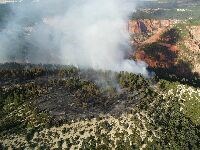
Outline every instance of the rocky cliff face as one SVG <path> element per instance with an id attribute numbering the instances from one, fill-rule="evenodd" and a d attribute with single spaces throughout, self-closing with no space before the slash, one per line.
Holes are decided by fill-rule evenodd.
<path id="1" fill-rule="evenodd" d="M 167 28 L 170 27 L 175 24 L 179 22 L 179 20 L 160 20 L 150 19 L 146 19 L 142 20 L 141 19 L 137 20 L 130 20 L 128 23 L 128 30 L 131 35 L 132 39 L 132 44 L 135 45 L 140 44 L 146 40 L 152 35 L 156 34 L 158 31 L 159 33 L 161 32 Z"/>
<path id="2" fill-rule="evenodd" d="M 177 74 L 181 76 L 189 76 L 194 73 L 196 74 L 200 74 L 200 26 L 187 25 L 186 23 L 174 25 L 181 22 L 177 20 L 156 20 L 146 19 L 144 20 L 137 20 L 129 21 L 129 25 L 128 28 L 131 35 L 131 42 L 134 46 L 136 50 L 134 57 L 137 60 L 142 60 L 146 62 L 151 68 L 159 68 L 171 70 Z"/>
<path id="3" fill-rule="evenodd" d="M 150 32 L 155 32 L 160 28 L 164 28 L 169 27 L 180 21 L 176 20 L 158 20 L 150 19 L 146 19 L 142 20 L 141 19 L 137 20 L 130 20 L 128 24 L 128 27 L 129 33 L 134 34 L 139 34 L 143 33 L 146 34 Z"/>
<path id="4" fill-rule="evenodd" d="M 163 37 L 161 37 L 163 33 L 167 33 L 168 28 L 169 29 L 175 24 L 179 22 L 178 20 L 158 20 L 148 19 L 140 20 L 142 19 L 139 20 L 133 20 L 129 21 L 129 28 L 128 28 L 132 38 L 132 44 L 137 47 L 136 48 L 135 58 L 138 60 L 142 60 L 146 62 L 148 65 L 152 67 L 167 68 L 172 67 L 175 62 L 176 53 L 177 49 L 175 43 L 169 43 L 168 41 L 172 39 L 174 33 L 168 33 L 170 34 Z M 158 42 L 158 41 L 163 41 L 159 43 Z M 175 31 L 171 31 L 169 32 L 173 32 Z"/>

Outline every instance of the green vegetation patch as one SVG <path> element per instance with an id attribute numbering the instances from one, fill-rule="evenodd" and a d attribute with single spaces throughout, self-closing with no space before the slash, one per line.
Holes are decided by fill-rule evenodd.
<path id="1" fill-rule="evenodd" d="M 180 111 L 184 112 L 184 114 L 192 120 L 196 125 L 200 125 L 200 92 L 199 88 L 190 87 L 185 85 L 181 85 L 181 84 L 177 82 L 173 83 L 170 82 L 165 80 L 163 80 L 159 82 L 161 89 L 165 89 L 166 94 L 165 95 L 170 98 L 171 97 L 175 97 L 179 100 L 180 106 Z"/>

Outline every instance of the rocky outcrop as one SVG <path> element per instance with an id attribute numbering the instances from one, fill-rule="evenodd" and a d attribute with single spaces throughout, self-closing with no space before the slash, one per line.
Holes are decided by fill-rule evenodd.
<path id="1" fill-rule="evenodd" d="M 175 67 L 180 74 L 185 74 L 196 73 L 200 74 L 200 26 L 188 26 L 185 28 L 179 30 L 172 28 L 173 24 L 177 23 L 178 21 L 163 20 L 159 21 L 141 20 L 133 21 L 131 24 L 129 21 L 129 32 L 132 32 L 132 44 L 136 46 L 136 50 L 135 55 L 136 60 L 142 60 L 146 62 L 150 67 L 157 68 L 173 68 Z M 141 40 L 140 36 L 146 37 L 147 39 Z M 181 33 L 186 35 L 180 35 Z M 182 60 L 182 62 L 179 61 Z"/>
<path id="2" fill-rule="evenodd" d="M 162 43 L 160 43 L 154 42 L 156 43 L 148 44 L 142 47 L 136 51 L 135 56 L 136 60 L 142 60 L 146 62 L 150 67 L 157 68 L 169 68 L 175 65 L 177 56 L 177 47 L 174 45 Z"/>
<path id="3" fill-rule="evenodd" d="M 169 27 L 180 21 L 176 20 L 158 20 L 150 19 L 146 19 L 142 20 L 141 19 L 137 20 L 130 20 L 128 24 L 128 29 L 130 34 L 142 34 L 140 33 L 146 34 L 150 32 L 150 33 L 156 31 L 160 28 L 164 28 Z"/>
<path id="4" fill-rule="evenodd" d="M 200 26 L 193 26 L 191 27 L 187 27 L 187 28 L 189 31 L 190 36 L 194 44 L 192 45 L 191 49 L 196 50 L 198 51 L 200 48 Z"/>
<path id="5" fill-rule="evenodd" d="M 140 19 L 138 20 L 129 20 L 128 25 L 128 30 L 131 36 L 131 41 L 132 45 L 137 46 L 139 44 L 141 44 L 148 39 L 149 41 L 146 43 L 152 42 L 150 41 L 154 42 L 159 39 L 159 36 L 156 36 L 164 32 L 166 29 L 179 22 L 178 20 L 164 20 L 146 19 Z M 150 38 L 148 38 L 152 36 L 154 37 Z"/>
<path id="6" fill-rule="evenodd" d="M 186 28 L 189 30 L 190 38 L 184 40 L 184 43 L 187 48 L 190 52 L 190 55 L 188 55 L 188 52 L 183 53 L 182 55 L 186 55 L 184 56 L 186 57 L 192 62 L 193 66 L 193 71 L 199 73 L 200 75 L 200 26 L 191 26 Z"/>

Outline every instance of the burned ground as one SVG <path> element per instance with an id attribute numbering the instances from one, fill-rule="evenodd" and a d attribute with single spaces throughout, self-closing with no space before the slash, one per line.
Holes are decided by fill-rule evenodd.
<path id="1" fill-rule="evenodd" d="M 143 76 L 131 75 L 134 77 L 129 79 L 128 75 L 125 73 L 118 74 L 114 73 L 112 75 L 108 72 L 98 72 L 91 70 L 79 70 L 73 67 L 63 67 L 59 66 L 54 73 L 51 65 L 48 70 L 46 66 L 32 66 L 27 69 L 28 65 L 20 66 L 17 64 L 11 64 L 14 66 L 20 68 L 18 69 L 8 68 L 4 70 L 2 69 L 1 73 L 3 77 L 3 80 L 1 80 L 1 88 L 4 92 L 6 91 L 5 97 L 9 95 L 9 92 L 20 92 L 17 94 L 27 94 L 30 99 L 25 101 L 31 103 L 33 107 L 37 108 L 39 112 L 44 112 L 48 113 L 52 117 L 54 121 L 76 120 L 82 118 L 91 118 L 96 117 L 100 114 L 105 114 L 120 115 L 124 112 L 128 111 L 135 105 L 143 98 L 145 97 L 145 88 L 148 88 L 148 84 L 146 80 L 141 77 Z M 131 87 L 131 91 L 129 90 L 130 86 L 127 80 L 130 80 L 135 86 Z M 22 91 L 15 91 L 15 88 L 22 88 Z M 32 92 L 29 97 L 28 92 Z M 34 98 L 31 98 L 32 94 L 34 94 Z M 6 68 L 3 64 L 2 68 Z M 100 81 L 100 78 L 103 79 L 103 81 Z"/>

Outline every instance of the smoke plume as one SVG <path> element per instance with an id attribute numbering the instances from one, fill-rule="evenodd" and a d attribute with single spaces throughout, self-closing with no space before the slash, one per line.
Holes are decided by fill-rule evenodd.
<path id="1" fill-rule="evenodd" d="M 9 20 L 5 28 L 1 30 L 0 39 L 0 62 L 16 61 L 20 62 L 41 63 L 48 63 L 72 65 L 82 68 L 87 68 L 117 71 L 125 71 L 144 74 L 142 75 L 147 75 L 146 66 L 145 62 L 136 62 L 127 58 L 128 54 L 133 53 L 129 44 L 129 34 L 127 29 L 127 21 L 130 14 L 134 11 L 135 7 L 134 1 L 128 0 L 47 0 L 37 0 L 33 1 L 23 2 L 11 5 L 12 15 L 6 20 Z"/>

